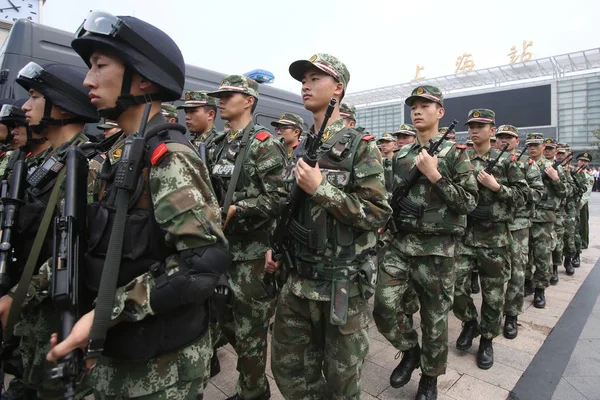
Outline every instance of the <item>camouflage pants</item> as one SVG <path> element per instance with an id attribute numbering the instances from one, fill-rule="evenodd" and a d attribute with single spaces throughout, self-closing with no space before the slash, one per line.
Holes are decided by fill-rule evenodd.
<path id="1" fill-rule="evenodd" d="M 531 279 L 526 275 L 526 279 L 533 280 L 534 287 L 540 289 L 544 289 L 548 287 L 551 273 L 550 268 L 552 264 L 552 245 L 555 239 L 553 222 L 533 222 L 530 229 L 529 250 L 529 260 Z"/>
<path id="2" fill-rule="evenodd" d="M 504 314 L 510 316 L 517 316 L 523 313 L 524 291 L 525 269 L 528 263 L 529 249 L 529 238 L 530 232 L 529 228 L 516 230 L 511 232 L 513 239 L 510 244 L 510 255 L 511 259 L 510 278 L 508 282 L 505 295 Z"/>
<path id="3" fill-rule="evenodd" d="M 510 272 L 510 258 L 506 247 L 485 248 L 481 247 L 473 248 L 475 256 L 465 256 L 473 266 L 478 268 L 479 272 L 483 300 L 481 310 L 481 316 L 480 331 L 483 338 L 492 339 L 500 334 L 504 304 L 504 285 Z M 469 278 L 462 269 L 460 276 L 456 276 L 456 286 L 453 310 L 457 318 L 464 322 L 472 321 L 477 319 L 477 309 L 466 287 L 465 283 Z"/>
<path id="4" fill-rule="evenodd" d="M 552 266 L 561 266 L 563 259 L 563 251 L 564 241 L 565 227 L 564 229 L 565 215 L 562 211 L 557 213 L 557 220 L 554 225 L 555 239 L 553 243 L 552 256 Z"/>
<path id="5" fill-rule="evenodd" d="M 568 205 L 567 212 L 564 223 L 563 250 L 565 255 L 569 256 L 573 256 L 576 252 L 575 241 L 575 232 L 577 228 L 577 224 L 576 209 L 577 205 L 572 201 L 573 203 Z"/>
<path id="6" fill-rule="evenodd" d="M 135 397 L 113 396 L 94 391 L 94 400 L 126 400 L 130 399 L 143 400 L 202 400 L 203 396 L 204 386 L 207 384 L 201 378 L 196 380 L 187 382 L 183 381 L 177 382 L 170 386 L 159 392 L 143 396 Z"/>
<path id="7" fill-rule="evenodd" d="M 273 314 L 275 300 L 268 297 L 261 283 L 265 274 L 264 267 L 264 259 L 246 261 L 235 261 L 229 269 L 229 282 L 234 294 L 233 306 L 225 310 L 220 318 L 220 326 L 222 333 L 233 346 L 238 356 L 236 369 L 240 373 L 237 384 L 237 393 L 244 398 L 252 399 L 264 393 L 268 387 L 267 379 L 265 374 L 267 353 L 267 338 L 269 322 Z"/>
<path id="8" fill-rule="evenodd" d="M 418 335 L 412 324 L 412 319 L 405 316 L 403 302 L 409 289 L 417 293 L 420 305 L 422 337 L 421 368 L 424 374 L 435 377 L 446 373 L 448 346 L 448 314 L 452 306 L 455 280 L 454 265 L 455 259 L 448 257 L 430 256 L 410 257 L 393 248 L 386 255 L 385 260 L 380 265 L 373 314 L 379 332 L 398 350 L 405 351 L 418 344 Z"/>
<path id="9" fill-rule="evenodd" d="M 580 227 L 579 232 L 580 230 L 581 249 L 587 249 L 589 244 L 589 213 L 588 202 L 580 209 Z"/>
<path id="10" fill-rule="evenodd" d="M 296 296 L 287 283 L 283 288 L 278 301 L 272 340 L 271 366 L 274 378 L 284 398 L 289 399 L 316 400 L 357 400 L 361 398 L 360 381 L 363 362 L 369 351 L 369 342 L 367 329 L 371 318 L 367 301 L 357 296 L 349 298 L 347 323 L 343 326 L 335 326 L 329 323 L 331 302 L 310 300 Z"/>
<path id="11" fill-rule="evenodd" d="M 580 254 L 581 252 L 581 237 L 580 233 L 581 225 L 581 220 L 580 216 L 579 203 L 575 211 L 576 220 L 575 229 L 575 254 Z"/>

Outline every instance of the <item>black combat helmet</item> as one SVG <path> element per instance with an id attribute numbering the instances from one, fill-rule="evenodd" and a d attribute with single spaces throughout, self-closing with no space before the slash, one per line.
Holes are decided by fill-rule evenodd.
<path id="1" fill-rule="evenodd" d="M 26 120 L 25 114 L 22 108 L 28 99 L 20 99 L 11 104 L 4 104 L 0 110 L 0 123 L 6 124 L 9 128 L 16 126 L 23 126 L 26 128 L 27 138 L 27 144 L 39 144 L 43 143 L 47 140 L 45 137 L 35 138 L 32 137 L 32 132 Z"/>
<path id="2" fill-rule="evenodd" d="M 75 123 L 87 123 L 100 121 L 96 108 L 92 104 L 88 96 L 88 91 L 84 86 L 85 73 L 78 68 L 60 64 L 49 64 L 41 66 L 34 62 L 30 62 L 20 70 L 16 82 L 26 90 L 34 89 L 42 94 L 45 99 L 44 115 L 38 125 L 30 125 L 31 129 L 38 133 L 48 126 L 57 126 Z M 74 115 L 71 119 L 51 119 L 52 104 Z"/>
<path id="3" fill-rule="evenodd" d="M 10 131 L 10 129 L 6 123 L 0 121 L 0 125 L 1 124 L 7 125 L 7 132 L 8 130 L 7 136 L 4 141 L 0 141 L 0 143 L 5 144 L 10 144 L 13 138 L 13 136 Z M 5 105 L 9 105 L 13 103 L 15 99 L 0 99 L 0 108 L 4 106 Z"/>
<path id="4" fill-rule="evenodd" d="M 116 16 L 103 12 L 91 12 L 76 33 L 76 37 L 72 42 L 72 47 L 82 58 L 87 65 L 91 67 L 90 57 L 94 51 L 104 51 L 121 59 L 125 65 L 125 70 L 121 94 L 117 100 L 116 107 L 98 110 L 101 116 L 115 120 L 129 107 L 136 104 L 141 104 L 151 101 L 174 101 L 180 99 L 184 88 L 185 78 L 185 65 L 181 51 L 173 40 L 165 33 L 151 24 L 130 16 Z M 134 71 L 160 87 L 160 92 L 136 96 L 130 95 L 132 76 Z"/>

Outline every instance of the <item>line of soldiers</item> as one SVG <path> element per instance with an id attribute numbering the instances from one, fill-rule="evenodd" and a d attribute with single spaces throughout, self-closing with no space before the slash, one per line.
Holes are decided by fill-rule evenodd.
<path id="1" fill-rule="evenodd" d="M 273 124 L 282 140 L 252 121 L 260 97 L 258 83 L 240 74 L 225 77 L 215 92 L 186 91 L 184 104 L 174 108 L 166 104 L 182 97 L 186 66 L 177 45 L 164 32 L 137 18 L 91 11 L 71 44 L 90 69 L 87 75 L 69 66 L 27 64 L 16 81 L 29 92 L 29 99 L 1 108 L 0 124 L 26 131 L 27 143 L 13 154 L 2 173 L 9 187 L 18 187 L 18 162 L 27 163 L 26 187 L 12 240 L 9 292 L 0 298 L 0 314 L 5 340 L 19 350 L 4 351 L 4 370 L 18 376 L 27 389 L 27 398 L 81 398 L 91 393 L 98 399 L 201 399 L 208 380 L 220 371 L 216 348 L 230 342 L 238 356 L 236 393 L 230 400 L 270 399 L 271 394 L 266 374 L 268 334 L 272 318 L 271 366 L 277 386 L 286 399 L 359 399 L 362 366 L 369 351 L 368 326 L 374 317 L 377 328 L 404 356 L 389 378 L 393 387 L 405 386 L 416 367 L 422 370 L 416 400 L 437 399 L 437 376 L 445 373 L 448 348 L 448 315 L 451 309 L 465 324 L 456 348 L 468 349 L 477 335 L 482 334 L 476 363 L 485 370 L 493 365 L 492 339 L 500 333 L 505 314 L 504 334 L 514 339 L 528 281 L 535 285 L 535 307 L 544 307 L 544 290 L 554 278 L 550 271 L 554 247 L 558 263 L 563 261 L 553 227 L 563 198 L 584 202 L 588 180 L 583 169 L 567 172 L 540 154 L 549 145 L 539 134 L 528 137 L 529 157 L 517 157 L 518 129 L 507 124 L 496 129 L 493 110 L 472 110 L 466 119 L 474 149 L 441 139 L 438 123 L 444 115 L 442 92 L 433 86 L 419 86 L 407 100 L 413 125 L 403 124 L 395 134 L 403 143 L 396 153 L 392 137 L 383 136 L 380 151 L 374 137 L 357 128 L 353 108 L 341 104 L 351 75 L 342 61 L 326 53 L 291 63 L 289 74 L 300 83 L 303 106 L 313 114 L 315 125 L 308 129 L 299 116 L 285 112 Z M 52 233 L 82 207 L 80 251 L 68 252 L 76 243 L 62 244 Z M 66 265 L 75 265 L 78 276 L 67 283 L 80 295 L 66 306 L 56 295 L 57 281 Z M 105 140 L 91 145 L 83 132 L 84 124 L 98 121 L 105 117 Z M 483 297 L 481 323 L 471 296 L 472 270 L 478 267 Z M 300 191 L 303 196 L 285 230 L 278 229 L 284 209 Z M 178 107 L 184 109 L 192 141 L 183 136 L 186 129 L 170 120 Z M 420 347 L 412 314 L 421 311 L 422 343 Z M 74 176 L 85 182 L 85 196 L 74 196 Z M 217 133 L 213 124 L 218 110 L 228 128 Z M 580 249 L 571 247 L 569 232 L 566 260 L 578 259 Z M 272 244 L 285 238 L 285 254 L 274 252 Z M 493 134 L 504 146 L 503 153 L 490 147 Z M 577 161 L 583 165 L 591 159 L 586 152 Z M 11 227 L 4 213 L 3 234 Z M 286 233 L 284 238 L 271 236 L 274 231 Z M 69 240 L 79 235 L 65 234 L 60 238 Z M 367 303 L 374 296 L 374 311 Z"/>

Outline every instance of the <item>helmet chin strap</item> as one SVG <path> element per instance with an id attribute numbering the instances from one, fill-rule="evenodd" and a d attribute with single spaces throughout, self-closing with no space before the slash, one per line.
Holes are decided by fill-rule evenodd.
<path id="1" fill-rule="evenodd" d="M 135 96 L 130 93 L 133 76 L 133 72 L 129 67 L 125 67 L 125 69 L 122 84 L 121 93 L 116 102 L 115 107 L 99 109 L 98 113 L 102 118 L 116 120 L 120 117 L 122 113 L 132 106 L 137 105 L 144 104 L 151 101 L 160 100 L 159 93 L 139 95 Z"/>
<path id="2" fill-rule="evenodd" d="M 43 116 L 37 125 L 29 125 L 29 129 L 33 132 L 41 135 L 45 129 L 51 126 L 62 126 L 72 124 L 83 123 L 87 123 L 83 118 L 77 117 L 62 119 L 57 119 L 51 118 L 51 113 L 53 104 L 51 100 L 46 97 L 45 99 L 44 112 Z"/>

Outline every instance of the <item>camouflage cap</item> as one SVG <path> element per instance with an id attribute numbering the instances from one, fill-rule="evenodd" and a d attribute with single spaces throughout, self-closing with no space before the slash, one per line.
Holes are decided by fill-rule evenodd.
<path id="1" fill-rule="evenodd" d="M 491 124 L 495 125 L 495 111 L 488 109 L 474 109 L 469 111 L 467 120 L 465 126 L 472 122 L 477 122 L 487 124 Z"/>
<path id="2" fill-rule="evenodd" d="M 346 103 L 341 103 L 340 108 L 340 114 L 342 117 L 352 119 L 352 120 L 356 121 L 356 108 L 353 106 Z"/>
<path id="3" fill-rule="evenodd" d="M 471 139 L 467 139 L 465 142 L 466 145 L 473 145 L 473 141 Z"/>
<path id="4" fill-rule="evenodd" d="M 496 142 L 497 140 L 498 139 L 494 136 L 493 135 L 490 139 L 490 142 Z"/>
<path id="5" fill-rule="evenodd" d="M 305 124 L 303 118 L 296 114 L 290 113 L 285 113 L 280 116 L 278 121 L 271 122 L 271 126 L 275 127 L 288 125 L 296 127 L 303 131 Z"/>
<path id="6" fill-rule="evenodd" d="M 346 90 L 350 79 L 350 74 L 344 63 L 343 63 L 337 58 L 331 55 L 323 53 L 319 53 L 314 55 L 307 60 L 298 60 L 292 63 L 289 67 L 289 72 L 292 77 L 298 81 L 302 81 L 305 72 L 311 67 L 315 67 L 331 76 L 336 80 L 344 84 L 344 91 Z"/>
<path id="7" fill-rule="evenodd" d="M 576 159 L 579 160 L 591 162 L 593 158 L 591 154 L 587 152 L 583 152 L 585 153 L 581 153 L 576 156 Z"/>
<path id="8" fill-rule="evenodd" d="M 569 144 L 562 142 L 561 143 L 557 143 L 558 151 L 558 153 L 566 153 L 570 151 L 570 147 Z"/>
<path id="9" fill-rule="evenodd" d="M 527 136 L 526 141 L 526 145 L 533 144 L 542 144 L 544 141 L 544 135 L 541 133 L 532 133 L 528 135 Z"/>
<path id="10" fill-rule="evenodd" d="M 259 95 L 258 83 L 252 79 L 241 75 L 229 75 L 221 81 L 219 89 L 216 91 L 207 93 L 209 96 L 219 98 L 222 93 L 240 93 L 252 96 L 258 99 Z"/>
<path id="11" fill-rule="evenodd" d="M 556 142 L 554 139 L 550 138 L 545 138 L 543 141 L 543 142 L 546 146 L 547 147 L 556 148 L 557 146 Z"/>
<path id="12" fill-rule="evenodd" d="M 175 105 L 168 103 L 162 103 L 161 106 L 162 113 L 164 117 L 171 118 L 178 118 L 177 108 Z"/>
<path id="13" fill-rule="evenodd" d="M 394 142 L 397 140 L 392 135 L 388 133 L 384 133 L 377 141 L 377 143 L 384 141 L 389 141 Z"/>
<path id="14" fill-rule="evenodd" d="M 397 131 L 393 132 L 392 131 L 392 135 L 403 135 L 416 136 L 417 133 L 416 129 L 413 125 L 409 124 L 402 124 Z"/>
<path id="15" fill-rule="evenodd" d="M 501 135 L 508 135 L 519 138 L 518 130 L 515 126 L 511 125 L 505 125 L 507 124 L 499 126 L 495 134 L 496 136 Z"/>
<path id="16" fill-rule="evenodd" d="M 99 125 L 97 125 L 97 129 L 104 130 L 112 129 L 115 128 L 119 128 L 118 124 L 115 121 L 106 119 L 104 123 Z"/>
<path id="17" fill-rule="evenodd" d="M 178 106 L 177 109 L 189 108 L 193 108 L 205 106 L 217 106 L 216 101 L 214 97 L 210 97 L 207 91 L 187 91 L 184 96 L 185 102 L 184 104 Z"/>
<path id="18" fill-rule="evenodd" d="M 428 85 L 423 85 L 425 86 L 420 86 L 414 89 L 409 97 L 405 100 L 405 104 L 412 107 L 412 103 L 418 98 L 423 98 L 430 101 L 435 102 L 439 104 L 443 107 L 443 95 L 440 89 L 436 87 Z"/>
<path id="19" fill-rule="evenodd" d="M 449 127 L 441 127 L 438 132 L 439 134 L 444 135 L 448 131 Z M 447 135 L 450 136 L 455 137 L 455 131 L 454 129 Z"/>

